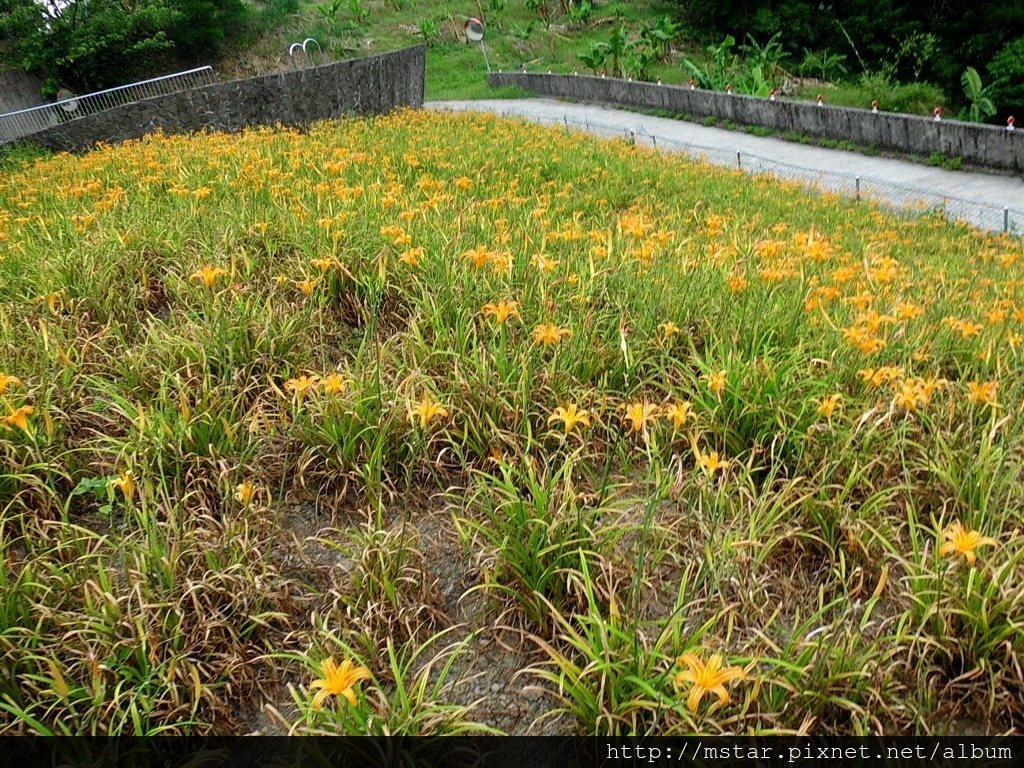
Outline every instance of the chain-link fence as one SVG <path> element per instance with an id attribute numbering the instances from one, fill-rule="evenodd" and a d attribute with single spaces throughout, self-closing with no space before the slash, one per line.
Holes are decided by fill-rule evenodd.
<path id="1" fill-rule="evenodd" d="M 563 126 L 567 129 L 576 129 L 606 137 L 623 137 L 631 141 L 680 152 L 725 167 L 736 168 L 752 174 L 763 173 L 798 182 L 815 190 L 837 193 L 857 199 L 869 199 L 902 214 L 916 215 L 938 212 L 950 220 L 964 222 L 983 229 L 1024 237 L 1024 209 L 1009 206 L 1000 206 L 950 196 L 881 179 L 810 168 L 782 162 L 742 150 L 735 151 L 668 139 L 650 132 L 640 123 L 631 128 L 573 118 L 567 115 L 560 118 L 535 116 L 508 111 L 502 115 L 524 117 L 543 124 Z"/>

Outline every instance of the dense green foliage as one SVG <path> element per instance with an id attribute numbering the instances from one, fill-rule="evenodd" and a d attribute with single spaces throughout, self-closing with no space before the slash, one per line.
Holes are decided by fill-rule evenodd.
<path id="1" fill-rule="evenodd" d="M 1002 111 L 1006 112 L 1010 105 L 1016 106 L 1019 110 L 1024 108 L 1024 36 L 1020 36 L 1005 45 L 988 66 L 988 70 L 991 76 L 992 97 L 998 107 L 1003 107 Z"/>
<path id="2" fill-rule="evenodd" d="M 62 85 L 78 90 L 97 90 L 168 70 L 179 64 L 192 62 L 201 51 L 213 51 L 224 40 L 227 30 L 244 16 L 245 6 L 242 0 L 76 0 L 65 3 L 26 0 L 0 0 L 0 40 L 6 40 L 5 57 L 10 64 L 45 75 L 50 96 Z"/>
<path id="3" fill-rule="evenodd" d="M 290 65 L 283 53 L 292 41 L 314 36 L 330 59 L 369 54 L 422 41 L 429 45 L 427 91 L 431 99 L 489 95 L 479 50 L 462 39 L 461 24 L 470 13 L 485 19 L 490 63 L 496 67 L 606 72 L 613 76 L 678 83 L 694 79 L 698 86 L 764 96 L 797 76 L 830 82 L 826 103 L 866 108 L 876 98 L 884 110 L 930 115 L 937 106 L 972 119 L 1004 121 L 1008 114 L 1024 115 L 1024 4 L 983 1 L 976 12 L 962 0 L 820 2 L 816 0 L 648 0 L 632 2 L 573 2 L 557 0 L 493 0 L 477 3 L 439 5 L 392 0 L 373 5 L 361 0 L 0 0 L 0 62 L 44 76 L 48 97 L 62 85 L 83 92 L 212 62 L 228 77 L 242 77 Z M 785 96 L 814 99 L 821 89 L 820 82 L 803 81 L 789 84 Z M 977 73 L 965 88 L 964 77 L 969 68 Z"/>
<path id="4" fill-rule="evenodd" d="M 1001 113 L 1024 107 L 1020 76 L 1024 68 L 1020 55 L 1024 49 L 1024 4 L 985 0 L 970 2 L 963 0 L 855 0 L 840 3 L 809 0 L 677 0 L 690 28 L 717 42 L 724 34 L 765 40 L 781 30 L 782 42 L 788 51 L 808 50 L 820 57 L 823 52 L 846 57 L 846 63 L 866 74 L 881 74 L 892 80 L 934 82 L 950 95 L 962 94 L 961 77 L 968 66 L 990 75 L 982 80 L 999 79 L 1002 84 L 993 90 L 994 100 Z"/>

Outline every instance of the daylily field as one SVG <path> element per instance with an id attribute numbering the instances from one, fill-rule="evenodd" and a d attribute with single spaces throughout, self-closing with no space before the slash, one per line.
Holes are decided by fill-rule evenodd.
<path id="1" fill-rule="evenodd" d="M 931 216 L 912 219 L 766 177 L 753 178 L 617 141 L 486 116 L 404 112 L 381 118 L 227 135 L 163 137 L 43 160 L 0 176 L 0 732 L 5 733 L 873 733 L 1019 732 L 1024 722 L 1024 330 L 1024 246 Z"/>

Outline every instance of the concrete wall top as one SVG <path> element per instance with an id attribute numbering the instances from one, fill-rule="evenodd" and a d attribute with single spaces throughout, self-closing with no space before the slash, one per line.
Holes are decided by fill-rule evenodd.
<path id="1" fill-rule="evenodd" d="M 382 114 L 399 107 L 422 107 L 425 79 L 425 47 L 421 45 L 364 58 L 341 61 L 314 67 L 213 84 L 194 89 L 149 98 L 85 116 L 26 136 L 24 140 L 55 150 L 78 151 L 89 149 L 98 142 L 116 143 L 137 138 L 159 130 L 169 134 L 205 130 L 237 132 L 248 126 L 280 124 L 294 126 L 356 114 Z"/>
<path id="2" fill-rule="evenodd" d="M 1024 172 L 1024 130 L 1009 131 L 1002 127 L 884 112 L 874 113 L 870 110 L 839 107 L 786 99 L 771 101 L 766 98 L 717 92 L 686 87 L 577 75 L 555 75 L 524 73 L 490 73 L 488 82 L 493 86 L 514 85 L 543 95 L 600 104 L 662 110 L 690 115 L 696 120 L 710 116 L 740 124 L 764 126 L 783 133 L 795 132 L 817 137 L 851 141 L 859 145 L 924 156 L 937 152 L 985 168 Z"/>

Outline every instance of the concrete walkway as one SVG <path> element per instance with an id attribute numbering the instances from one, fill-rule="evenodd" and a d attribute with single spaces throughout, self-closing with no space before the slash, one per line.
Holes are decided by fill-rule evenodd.
<path id="1" fill-rule="evenodd" d="M 705 157 L 710 161 L 729 167 L 768 173 L 814 183 L 824 188 L 856 194 L 858 186 L 862 192 L 902 206 L 922 202 L 929 208 L 942 207 L 951 218 L 962 219 L 984 228 L 1024 235 L 1024 178 L 963 171 L 950 171 L 917 163 L 801 144 L 773 138 L 755 136 L 740 130 L 727 130 L 685 121 L 654 117 L 606 107 L 539 98 L 530 99 L 428 102 L 426 108 L 455 111 L 474 110 L 519 115 L 538 122 L 563 124 L 608 136 L 624 136 L 633 131 L 636 140 Z"/>

